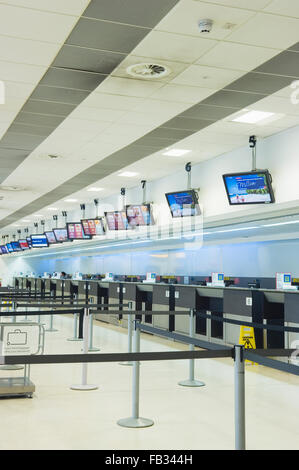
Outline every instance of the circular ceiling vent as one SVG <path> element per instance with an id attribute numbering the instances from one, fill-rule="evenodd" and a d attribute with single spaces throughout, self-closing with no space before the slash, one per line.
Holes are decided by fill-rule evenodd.
<path id="1" fill-rule="evenodd" d="M 144 63 L 138 63 L 140 64 L 135 64 L 130 66 L 126 69 L 128 74 L 136 78 L 143 78 L 154 79 L 162 77 L 167 75 L 172 71 L 168 68 L 160 64 Z"/>
<path id="2" fill-rule="evenodd" d="M 0 185 L 0 191 L 22 191 L 26 188 L 23 187 L 17 186 L 8 186 Z"/>

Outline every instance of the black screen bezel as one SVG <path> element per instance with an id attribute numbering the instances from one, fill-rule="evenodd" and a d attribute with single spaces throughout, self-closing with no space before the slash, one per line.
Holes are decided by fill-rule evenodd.
<path id="1" fill-rule="evenodd" d="M 185 189 L 187 190 L 168 192 L 170 193 L 165 193 L 165 195 L 170 211 L 172 217 L 176 219 L 187 217 L 193 217 L 200 216 L 201 214 L 201 210 L 198 201 L 198 197 L 196 191 L 193 189 Z M 188 215 L 174 216 L 172 211 L 171 208 L 171 204 L 170 204 L 167 196 L 173 195 L 176 194 L 185 193 L 188 192 L 192 194 L 192 198 L 195 202 L 195 205 L 197 209 L 197 213 Z"/>
<path id="2" fill-rule="evenodd" d="M 272 186 L 272 178 L 270 173 L 267 169 L 265 170 L 259 170 L 243 172 L 235 173 L 230 173 L 222 175 L 227 196 L 229 204 L 229 205 L 234 206 L 252 205 L 263 204 L 270 204 L 275 203 L 275 197 L 274 192 Z M 226 182 L 226 177 L 235 177 L 239 176 L 250 175 L 250 174 L 254 175 L 255 174 L 257 175 L 262 174 L 266 176 L 267 183 L 271 200 L 270 202 L 262 202 L 264 201 L 256 202 L 251 202 L 233 203 L 231 202 L 228 189 Z"/>

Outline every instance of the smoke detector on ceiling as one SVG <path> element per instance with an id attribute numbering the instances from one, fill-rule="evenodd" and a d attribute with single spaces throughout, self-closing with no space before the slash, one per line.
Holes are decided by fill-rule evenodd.
<path id="1" fill-rule="evenodd" d="M 141 78 L 154 79 L 162 77 L 168 75 L 171 71 L 169 68 L 160 64 L 144 63 L 138 63 L 140 64 L 135 64 L 128 67 L 126 70 L 128 74 L 136 78 Z"/>
<path id="2" fill-rule="evenodd" d="M 198 21 L 198 26 L 200 33 L 206 34 L 211 32 L 213 24 L 213 20 L 209 19 L 203 19 Z"/>

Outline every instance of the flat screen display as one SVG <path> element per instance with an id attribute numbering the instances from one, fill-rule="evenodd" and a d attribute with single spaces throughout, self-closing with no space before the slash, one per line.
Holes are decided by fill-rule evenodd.
<path id="1" fill-rule="evenodd" d="M 95 236 L 104 235 L 105 231 L 105 230 L 102 218 L 95 218 L 93 219 L 82 219 L 81 221 L 83 229 L 85 235 L 91 236 Z"/>
<path id="2" fill-rule="evenodd" d="M 12 247 L 14 252 L 21 251 L 21 248 L 18 241 L 12 241 L 11 244 Z"/>
<path id="3" fill-rule="evenodd" d="M 198 203 L 198 199 L 195 190 L 185 190 L 187 191 L 174 192 L 165 194 L 171 213 L 172 217 L 176 218 L 179 217 L 183 217 L 200 215 L 201 212 Z"/>
<path id="4" fill-rule="evenodd" d="M 68 240 L 68 236 L 67 229 L 65 228 L 57 228 L 53 229 L 54 234 L 57 241 L 61 243 L 69 241 Z"/>
<path id="5" fill-rule="evenodd" d="M 6 245 L 1 245 L 0 248 L 2 254 L 7 254 L 8 253 L 8 249 L 7 249 Z"/>
<path id="6" fill-rule="evenodd" d="M 126 230 L 128 227 L 128 223 L 126 213 L 126 211 L 115 211 L 111 212 L 105 212 L 106 221 L 107 223 L 108 229 L 112 231 L 117 230 Z"/>
<path id="7" fill-rule="evenodd" d="M 26 237 L 26 238 L 29 248 L 31 248 L 32 244 L 31 237 Z"/>
<path id="8" fill-rule="evenodd" d="M 57 242 L 56 238 L 54 234 L 54 231 L 49 231 L 45 232 L 45 235 L 47 239 L 49 244 L 56 244 Z"/>
<path id="9" fill-rule="evenodd" d="M 79 223 L 67 223 L 67 232 L 68 238 L 72 240 L 81 239 L 90 239 L 91 237 L 92 236 L 85 235 L 83 229 L 81 222 L 77 222 Z"/>
<path id="10" fill-rule="evenodd" d="M 42 234 L 38 234 L 34 235 L 31 235 L 32 247 L 33 248 L 40 248 L 47 247 L 49 246 L 48 241 L 46 235 Z"/>
<path id="11" fill-rule="evenodd" d="M 21 250 L 26 250 L 30 249 L 30 248 L 26 239 L 21 239 L 20 238 L 19 243 Z"/>
<path id="12" fill-rule="evenodd" d="M 7 243 L 6 246 L 9 253 L 13 252 L 14 251 L 12 247 L 11 243 Z"/>
<path id="13" fill-rule="evenodd" d="M 223 178 L 227 194 L 230 205 L 260 204 L 266 204 L 275 202 L 274 194 L 272 188 L 271 181 L 272 181 L 270 173 L 266 170 L 262 171 L 248 172 L 247 173 L 229 174 L 223 175 Z"/>
<path id="14" fill-rule="evenodd" d="M 140 205 L 130 205 L 126 206 L 126 214 L 129 227 L 142 226 L 152 225 L 154 223 L 153 220 L 151 212 L 151 208 L 150 204 L 144 204 Z"/>

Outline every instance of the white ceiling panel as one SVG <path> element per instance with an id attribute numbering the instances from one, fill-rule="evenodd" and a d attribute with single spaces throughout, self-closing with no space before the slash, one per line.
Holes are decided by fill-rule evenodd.
<path id="1" fill-rule="evenodd" d="M 250 2 L 247 0 L 205 0 L 205 2 L 210 3 L 216 4 L 229 7 L 233 7 L 245 9 L 249 9 L 258 11 L 263 9 L 266 5 L 268 5 L 271 0 L 250 0 Z"/>
<path id="2" fill-rule="evenodd" d="M 0 35 L 0 60 L 5 61 L 21 63 L 31 65 L 35 65 L 48 66 L 54 59 L 60 48 L 60 44 L 55 44 L 43 42 L 22 39 Z"/>
<path id="3" fill-rule="evenodd" d="M 264 11 L 284 16 L 296 17 L 299 18 L 299 4 L 298 0 L 272 0 L 269 4 L 269 5 L 265 7 Z"/>
<path id="4" fill-rule="evenodd" d="M 29 8 L 51 12 L 62 13 L 62 14 L 80 16 L 83 12 L 90 2 L 90 0 L 2 0 L 0 3 L 16 6 Z"/>
<path id="5" fill-rule="evenodd" d="M 24 8 L 17 7 L 8 5 L 0 4 L 0 30 L 2 35 L 13 36 L 20 38 L 36 40 L 62 44 L 79 18 L 76 16 L 62 15 Z"/>
<path id="6" fill-rule="evenodd" d="M 123 116 L 127 112 L 123 110 L 108 109 L 104 108 L 99 108 L 84 106 L 80 106 L 71 113 L 70 118 L 73 119 L 85 120 L 87 123 L 91 121 L 97 121 L 114 122 Z"/>
<path id="7" fill-rule="evenodd" d="M 162 60 L 172 60 L 187 63 L 191 63 L 198 59 L 203 54 L 212 48 L 217 44 L 217 41 L 211 39 L 199 37 L 186 36 L 179 34 L 170 33 L 159 31 L 154 31 L 146 36 L 144 40 L 134 49 L 133 53 L 142 57 L 149 57 L 154 52 L 154 58 Z"/>
<path id="8" fill-rule="evenodd" d="M 217 91 L 216 89 L 202 88 L 194 86 L 178 85 L 171 83 L 165 85 L 151 95 L 151 99 L 173 102 L 172 101 L 194 104 L 206 98 Z"/>
<path id="9" fill-rule="evenodd" d="M 227 7 L 216 4 L 211 4 L 199 1 L 189 0 L 181 0 L 156 27 L 155 30 L 195 36 L 199 38 L 200 34 L 198 28 L 198 20 L 207 18 L 211 18 L 214 22 L 212 30 L 209 34 L 209 39 L 223 39 L 231 33 L 231 30 L 226 28 L 227 23 L 236 25 L 235 28 L 243 24 L 255 15 L 255 13 L 251 11 Z"/>
<path id="10" fill-rule="evenodd" d="M 258 13 L 245 24 L 236 31 L 231 33 L 228 39 L 231 41 L 249 44 L 264 47 L 275 48 L 283 50 L 289 47 L 298 41 L 299 19 L 287 17 L 278 16 L 270 14 Z"/>
<path id="11" fill-rule="evenodd" d="M 242 71 L 234 70 L 230 70 L 213 67 L 210 67 L 198 65 L 191 65 L 183 72 L 174 79 L 171 83 L 178 84 L 187 85 L 218 89 L 222 88 L 226 86 L 243 75 Z"/>
<path id="12" fill-rule="evenodd" d="M 154 91 L 163 86 L 163 82 L 157 82 L 141 80 L 131 79 L 122 78 L 109 76 L 100 86 L 101 92 L 113 94 L 129 96 L 138 97 L 147 97 L 153 93 Z"/>
<path id="13" fill-rule="evenodd" d="M 85 106 L 103 109 L 120 110 L 131 110 L 141 103 L 143 99 L 142 97 L 135 97 L 117 94 L 111 94 L 102 92 L 101 85 L 83 101 L 79 108 Z"/>
<path id="14" fill-rule="evenodd" d="M 6 81 L 19 81 L 23 83 L 30 83 L 36 85 L 44 74 L 47 68 L 43 66 L 23 64 L 19 64 L 17 63 L 0 61 L 0 72 L 1 80 Z"/>
<path id="15" fill-rule="evenodd" d="M 242 44 L 226 42 L 221 42 L 210 51 L 203 55 L 196 63 L 202 65 L 216 67 L 220 67 L 228 69 L 233 68 L 231 69 L 246 71 L 250 71 L 267 61 L 279 53 L 276 49 L 272 49 L 253 46 Z"/>
<path id="16" fill-rule="evenodd" d="M 299 104 L 293 104 L 290 99 L 276 96 L 269 96 L 248 107 L 250 109 L 260 110 L 263 111 L 275 113 L 281 113 L 289 115 L 299 115 Z M 276 121 L 277 125 L 280 121 Z"/>

